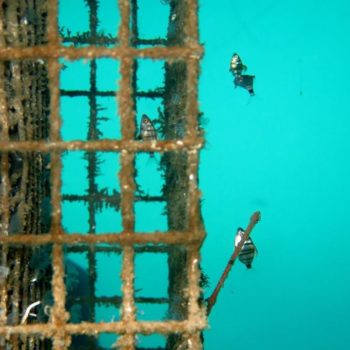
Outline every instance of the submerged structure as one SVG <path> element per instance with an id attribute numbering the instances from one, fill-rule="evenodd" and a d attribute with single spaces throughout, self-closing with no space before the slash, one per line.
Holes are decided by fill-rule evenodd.
<path id="1" fill-rule="evenodd" d="M 89 18 L 89 31 L 75 34 L 68 28 L 58 28 L 58 0 L 2 0 L 0 6 L 0 150 L 1 154 L 0 215 L 0 349 L 105 349 L 99 340 L 101 335 L 115 334 L 114 349 L 202 349 L 201 332 L 206 325 L 206 313 L 201 304 L 199 253 L 205 234 L 200 213 L 200 193 L 198 189 L 198 174 L 199 152 L 203 144 L 197 100 L 197 83 L 202 49 L 198 41 L 197 0 L 160 1 L 161 6 L 168 6 L 168 35 L 163 38 L 142 39 L 139 35 L 138 0 L 118 0 L 121 22 L 117 35 L 98 31 L 99 1 L 85 0 Z M 165 254 L 167 258 L 168 280 L 158 282 L 167 284 L 167 296 L 143 296 L 135 287 L 135 257 L 144 253 Z M 85 98 L 88 106 L 88 123 L 86 138 L 62 139 L 62 101 L 64 97 L 74 99 Z M 161 160 L 159 169 L 164 179 L 162 194 L 154 196 L 139 190 L 136 156 L 142 152 L 154 153 Z M 82 152 L 86 161 L 87 187 L 84 193 L 62 193 L 62 164 L 64 156 L 77 151 Z M 140 99 L 157 100 L 161 107 L 158 118 L 159 140 L 139 141 L 136 114 L 144 114 L 136 109 Z M 139 203 L 164 203 L 167 226 L 166 231 L 141 232 L 136 229 L 135 206 Z M 60 87 L 61 58 L 68 60 L 86 59 L 89 71 L 88 89 L 69 89 Z M 164 62 L 164 87 L 143 91 L 138 88 L 138 63 L 146 58 Z M 121 138 L 104 138 L 101 128 L 99 97 L 115 97 L 120 118 Z M 110 280 L 120 278 L 120 286 L 110 295 L 98 295 L 96 288 L 101 271 L 96 267 L 100 254 L 120 255 L 121 267 L 110 266 Z M 118 60 L 120 69 L 119 90 L 100 91 L 97 81 L 97 60 L 105 57 Z M 119 190 L 106 190 L 97 179 L 101 171 L 99 155 L 106 152 L 118 154 L 119 159 Z M 87 215 L 76 218 L 87 226 L 86 232 L 70 232 L 63 222 L 63 208 L 66 202 L 83 204 Z M 121 232 L 101 232 L 97 230 L 99 210 L 106 207 L 121 214 Z M 150 306 L 166 305 L 167 313 L 159 320 L 141 320 L 137 311 L 139 303 Z M 139 336 L 150 336 L 156 334 L 164 336 L 164 344 L 144 347 L 138 340 Z M 96 311 L 100 306 L 117 310 L 110 320 L 98 320 Z M 74 252 L 84 256 L 87 263 L 83 268 L 69 258 Z"/>

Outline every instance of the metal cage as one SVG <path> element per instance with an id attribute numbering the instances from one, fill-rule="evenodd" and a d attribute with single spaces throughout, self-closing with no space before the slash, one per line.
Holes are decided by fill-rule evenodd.
<path id="1" fill-rule="evenodd" d="M 200 192 L 198 188 L 198 174 L 199 152 L 203 144 L 202 131 L 200 127 L 197 97 L 197 83 L 202 49 L 198 41 L 197 0 L 169 0 L 169 30 L 166 38 L 142 39 L 138 33 L 138 0 L 118 0 L 121 22 L 117 36 L 101 34 L 97 29 L 99 4 L 97 0 L 85 0 L 89 13 L 89 31 L 83 35 L 67 35 L 58 29 L 58 0 L 0 0 L 0 133 L 1 181 L 0 234 L 1 248 L 0 277 L 0 349 L 100 349 L 96 337 L 101 333 L 111 333 L 119 335 L 114 347 L 120 349 L 143 349 L 137 342 L 137 335 L 161 334 L 167 337 L 164 349 L 202 349 L 201 331 L 206 327 L 206 314 L 201 293 L 200 249 L 205 233 L 200 212 Z M 135 254 L 144 252 L 163 253 L 168 257 L 169 284 L 167 298 L 137 297 L 135 291 Z M 63 95 L 72 98 L 84 96 L 88 99 L 89 111 L 88 135 L 85 140 L 62 140 L 60 102 Z M 164 107 L 161 117 L 163 140 L 139 142 L 135 118 L 136 98 L 159 99 Z M 160 167 L 164 177 L 162 196 L 151 196 L 138 192 L 136 177 L 135 156 L 140 152 L 155 152 L 161 155 Z M 121 295 L 110 297 L 97 297 L 95 291 L 97 271 L 95 255 L 102 253 L 121 254 Z M 86 195 L 62 194 L 62 153 L 83 150 L 87 162 L 88 188 Z M 165 202 L 168 231 L 145 233 L 135 231 L 135 202 Z M 120 118 L 121 140 L 100 138 L 97 100 L 98 96 L 116 96 Z M 61 89 L 60 84 L 61 58 L 69 60 L 89 59 L 89 89 L 85 91 Z M 66 277 L 69 272 L 64 260 L 65 251 L 85 253 L 88 263 L 86 278 L 88 293 L 83 297 L 72 297 Z M 119 154 L 120 168 L 119 176 L 120 192 L 109 193 L 98 188 L 96 178 L 100 165 L 97 153 L 106 151 Z M 136 81 L 138 68 L 137 59 L 165 60 L 164 89 L 138 91 Z M 62 205 L 63 201 L 84 202 L 88 209 L 88 234 L 67 233 L 62 223 Z M 99 91 L 96 81 L 96 60 L 103 57 L 119 60 L 121 77 L 118 91 Z M 122 232 L 96 233 L 96 213 L 103 204 L 121 212 Z M 154 321 L 139 320 L 136 313 L 136 302 L 168 305 L 168 316 L 166 320 Z M 96 304 L 113 305 L 120 309 L 120 320 L 108 322 L 96 322 L 94 310 Z M 72 322 L 73 305 L 79 305 L 85 312 L 79 322 Z M 28 317 L 40 301 L 41 317 Z M 52 300 L 45 301 L 49 294 Z"/>

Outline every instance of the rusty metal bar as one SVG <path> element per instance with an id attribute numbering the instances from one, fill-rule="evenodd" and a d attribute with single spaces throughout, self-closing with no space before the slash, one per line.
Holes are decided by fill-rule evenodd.
<path id="1" fill-rule="evenodd" d="M 54 242 L 58 244 L 66 244 L 83 243 L 90 244 L 107 243 L 124 245 L 137 244 L 164 244 L 179 245 L 186 244 L 188 245 L 197 243 L 203 239 L 192 235 L 192 231 L 167 231 L 166 233 L 162 232 L 157 233 L 138 233 L 130 232 L 103 234 L 82 234 L 76 233 L 53 236 L 49 234 L 33 235 L 28 234 L 7 236 L 0 237 L 0 241 L 3 244 L 23 244 L 40 245 L 47 244 L 51 242 Z"/>
<path id="2" fill-rule="evenodd" d="M 52 252 L 53 273 L 52 282 L 52 290 L 54 301 L 54 305 L 51 311 L 50 321 L 56 330 L 53 340 L 53 350 L 66 350 L 70 343 L 70 337 L 65 334 L 64 327 L 69 318 L 69 314 L 65 311 L 66 291 L 64 280 L 64 270 L 62 245 L 58 242 L 54 242 Z M 61 172 L 62 168 L 61 161 L 61 156 L 59 152 L 51 152 L 51 203 L 52 207 L 51 222 L 51 232 L 53 238 L 62 236 L 64 234 L 61 228 L 62 215 L 61 210 Z M 49 81 L 50 103 L 50 141 L 55 142 L 60 141 L 60 131 L 61 123 L 59 111 L 59 101 L 60 95 L 59 86 L 59 73 L 60 65 L 56 57 L 51 56 L 48 60 Z M 56 0 L 48 0 L 48 18 L 47 31 L 48 41 L 51 46 L 58 49 L 60 42 L 58 28 L 58 5 Z"/>
<path id="3" fill-rule="evenodd" d="M 131 34 L 129 24 L 131 12 L 131 6 L 128 0 L 118 0 L 121 22 L 118 35 L 122 52 L 120 64 L 121 79 L 120 84 L 120 90 L 117 98 L 121 120 L 121 131 L 123 140 L 132 140 L 135 136 L 134 108 L 133 93 L 133 78 L 134 74 L 133 69 L 134 63 L 132 58 L 126 55 L 126 53 L 130 45 L 130 36 Z M 135 333 L 131 332 L 131 325 L 136 319 L 136 310 L 134 297 L 134 251 L 132 246 L 124 246 L 122 258 L 122 269 L 121 273 L 123 298 L 121 306 L 121 317 L 126 326 L 126 330 L 118 340 L 116 345 L 126 350 L 135 348 Z M 134 194 L 135 190 L 134 171 L 135 155 L 123 149 L 120 156 L 121 169 L 119 175 L 121 191 L 121 206 L 123 233 L 120 235 L 124 235 L 128 231 L 133 232 L 135 223 L 134 212 Z"/>
<path id="4" fill-rule="evenodd" d="M 89 334 L 93 335 L 97 333 L 115 333 L 122 334 L 127 333 L 148 335 L 154 333 L 164 334 L 166 335 L 173 332 L 178 333 L 195 332 L 203 329 L 203 324 L 194 324 L 190 321 L 171 321 L 167 320 L 162 322 L 132 321 L 125 323 L 124 321 L 116 322 L 100 322 L 96 323 L 90 322 L 86 322 L 79 324 L 68 324 L 62 325 L 61 330 L 68 334 Z M 40 334 L 46 337 L 50 337 L 58 331 L 53 324 L 41 325 L 43 324 L 30 324 L 28 325 L 4 326 L 0 326 L 0 335 L 12 334 L 31 335 Z"/>
<path id="5" fill-rule="evenodd" d="M 141 254 L 144 253 L 159 253 L 161 254 L 168 253 L 169 247 L 170 246 L 159 243 L 159 245 L 154 245 L 150 244 L 141 246 L 136 246 L 135 249 L 135 253 Z M 122 252 L 122 247 L 121 247 L 114 245 L 106 246 L 105 244 L 104 246 L 96 245 L 95 248 L 96 253 L 104 253 L 108 254 L 110 253 L 121 254 Z M 75 252 L 82 253 L 87 251 L 88 247 L 83 245 L 73 245 L 67 248 L 68 253 L 69 252 Z"/>
<path id="6" fill-rule="evenodd" d="M 76 150 L 93 151 L 117 151 L 140 152 L 144 151 L 159 152 L 165 152 L 178 151 L 188 149 L 200 149 L 203 145 L 203 141 L 200 137 L 195 139 L 190 139 L 162 141 L 163 140 L 138 142 L 138 141 L 125 139 L 121 140 L 107 140 L 85 141 L 54 141 L 50 142 L 40 141 L 0 141 L 0 149 L 5 152 L 13 151 L 28 152 L 32 152 L 36 151 L 45 153 L 54 152 L 59 152 Z"/>
<path id="7" fill-rule="evenodd" d="M 134 58 L 142 58 L 161 59 L 174 60 L 185 59 L 191 57 L 196 57 L 200 58 L 203 53 L 203 50 L 201 46 L 194 47 L 178 47 L 174 46 L 170 47 L 163 47 L 141 48 L 123 47 L 107 48 L 96 46 L 92 46 L 81 48 L 64 47 L 53 45 L 48 45 L 46 46 L 40 46 L 17 48 L 12 47 L 0 48 L 0 59 L 3 60 L 28 59 L 36 59 L 63 58 L 67 60 L 76 60 L 84 58 L 90 59 L 106 57 L 120 59 L 123 57 Z"/>

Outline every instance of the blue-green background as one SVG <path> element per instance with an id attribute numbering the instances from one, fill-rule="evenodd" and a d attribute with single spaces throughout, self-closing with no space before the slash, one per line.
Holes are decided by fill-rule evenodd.
<path id="1" fill-rule="evenodd" d="M 200 4 L 200 37 L 205 49 L 200 78 L 200 109 L 204 112 L 207 144 L 201 155 L 200 184 L 204 199 L 202 208 L 207 232 L 207 237 L 202 250 L 202 265 L 212 283 L 205 293 L 209 297 L 233 249 L 234 234 L 238 226 L 246 226 L 253 211 L 261 209 L 262 219 L 252 233 L 259 252 L 250 271 L 238 262 L 234 267 L 209 318 L 209 328 L 205 333 L 205 349 L 242 350 L 337 350 L 350 348 L 349 317 L 350 312 L 349 213 L 350 204 L 349 129 L 350 109 L 349 105 L 350 5 L 346 0 L 304 0 L 266 1 L 202 0 Z M 150 254 L 149 261 L 144 255 L 136 259 L 136 286 L 142 288 L 147 296 L 155 295 L 160 281 L 156 276 L 164 276 L 162 284 L 166 286 L 166 260 L 164 256 L 158 258 Z M 157 0 L 140 0 L 140 36 L 148 38 L 166 34 L 168 7 Z M 247 73 L 255 75 L 255 97 L 250 97 L 246 90 L 234 87 L 229 62 L 234 52 L 238 52 L 248 68 Z M 87 30 L 88 16 L 83 14 L 84 0 L 65 1 L 61 2 L 61 24 L 80 31 Z M 161 208 L 141 208 L 137 210 L 136 221 L 139 229 L 166 229 Z M 67 139 L 84 138 L 83 121 L 72 117 L 75 107 L 66 103 L 62 136 Z M 115 34 L 119 22 L 116 1 L 101 0 L 101 29 Z M 86 232 L 86 227 L 80 228 L 88 216 L 85 208 L 64 204 L 64 219 L 68 230 Z M 118 165 L 112 155 L 104 155 L 106 159 L 101 180 L 103 187 L 116 188 Z M 71 193 L 76 186 L 85 191 L 77 175 L 72 180 L 74 165 L 78 168 L 79 160 L 66 160 L 64 191 Z M 101 218 L 101 232 L 117 230 L 120 225 L 120 214 L 106 211 Z M 155 174 L 147 174 L 147 169 L 158 166 L 140 155 L 138 160 L 145 169 L 145 191 L 159 192 L 148 179 Z M 153 76 L 159 76 L 159 65 L 148 62 L 144 71 L 144 84 L 152 84 Z M 138 121 L 142 112 L 155 113 L 157 106 L 140 101 L 138 108 Z M 118 122 L 105 127 L 106 137 L 120 137 Z M 115 74 L 115 80 L 119 79 L 117 69 L 104 73 L 101 62 L 101 85 Z M 62 84 L 81 81 L 70 75 L 68 67 L 62 74 Z M 141 317 L 154 311 L 139 307 Z M 154 342 L 140 337 L 140 347 Z M 113 317 L 102 309 L 100 319 Z M 150 214 L 153 219 L 151 226 L 145 220 Z M 106 273 L 103 260 L 101 267 L 101 276 Z M 112 106 L 109 113 L 116 116 L 116 108 Z M 83 159 L 78 153 L 75 159 Z M 120 271 L 116 268 L 116 279 Z M 83 218 L 77 222 L 77 215 Z"/>

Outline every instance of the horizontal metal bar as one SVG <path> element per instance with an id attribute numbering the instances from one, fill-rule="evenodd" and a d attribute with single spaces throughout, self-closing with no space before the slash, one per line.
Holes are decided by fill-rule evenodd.
<path id="1" fill-rule="evenodd" d="M 119 41 L 117 37 L 111 37 L 103 34 L 99 34 L 95 36 L 89 36 L 77 35 L 69 36 L 61 35 L 62 39 L 62 42 L 67 43 L 71 43 L 79 45 L 89 44 L 92 45 L 95 43 L 101 45 L 101 44 L 108 45 L 118 45 Z M 144 39 L 140 38 L 132 39 L 133 46 L 144 45 L 148 45 L 152 46 L 159 45 L 164 45 L 164 46 L 168 44 L 168 39 L 166 38 Z M 85 32 L 84 34 L 89 34 L 89 32 Z"/>
<path id="2" fill-rule="evenodd" d="M 58 330 L 61 333 L 95 335 L 98 333 L 120 333 L 147 334 L 156 333 L 160 334 L 181 333 L 191 333 L 203 330 L 206 326 L 206 322 L 199 318 L 195 320 L 175 321 L 170 320 L 161 322 L 153 321 L 140 321 L 126 322 L 122 321 L 118 322 L 100 322 L 98 323 L 84 322 L 80 324 L 64 324 L 60 325 L 59 329 L 54 325 L 49 323 L 45 324 L 20 325 L 14 326 L 0 326 L 0 335 L 10 335 L 17 334 L 25 336 L 26 335 L 41 335 L 45 337 L 53 337 Z"/>
<path id="3" fill-rule="evenodd" d="M 161 244 L 184 245 L 188 245 L 201 243 L 204 238 L 204 232 L 191 232 L 167 231 L 169 232 L 141 233 L 117 233 L 95 234 L 88 233 L 86 234 L 78 234 L 78 233 L 54 235 L 48 234 L 32 235 L 34 234 L 19 234 L 8 236 L 0 236 L 0 244 L 14 244 L 37 245 L 41 245 L 54 243 L 63 244 L 99 244 L 103 243 L 110 244 L 131 245 L 150 244 Z"/>
<path id="4" fill-rule="evenodd" d="M 64 58 L 70 60 L 74 60 L 83 58 L 90 59 L 103 57 L 107 57 L 119 59 L 124 57 L 137 58 L 168 59 L 174 60 L 192 58 L 200 59 L 203 53 L 203 47 L 199 45 L 194 45 L 187 47 L 169 47 L 157 46 L 150 48 L 138 48 L 120 46 L 107 48 L 108 47 L 93 46 L 81 48 L 71 47 L 67 47 L 56 45 L 40 45 L 42 46 L 24 47 L 0 47 L 0 60 L 31 59 L 43 59 Z"/>
<path id="5" fill-rule="evenodd" d="M 156 245 L 147 244 L 141 246 L 139 245 L 134 248 L 135 253 L 140 254 L 146 253 L 163 254 L 167 254 L 171 248 L 169 246 L 160 244 Z M 106 245 L 101 246 L 97 245 L 93 247 L 95 253 L 117 254 L 121 254 L 123 252 L 123 248 L 121 246 L 111 245 L 106 246 Z M 81 253 L 85 253 L 91 250 L 91 245 L 85 245 L 79 244 L 81 245 L 71 245 L 65 248 L 68 252 Z"/>
<path id="6" fill-rule="evenodd" d="M 83 201 L 87 202 L 92 199 L 97 202 L 112 206 L 114 202 L 118 202 L 117 204 L 119 205 L 119 197 L 117 201 L 116 196 L 117 195 L 106 195 L 102 194 L 99 192 L 96 193 L 83 195 L 67 194 L 63 194 L 61 199 L 72 202 L 75 201 Z M 135 201 L 152 202 L 162 202 L 166 200 L 164 196 L 141 196 L 135 195 Z"/>
<path id="7" fill-rule="evenodd" d="M 203 138 L 197 138 L 195 139 L 189 139 L 165 141 L 147 141 L 125 140 L 116 140 L 72 141 L 58 141 L 54 142 L 40 141 L 0 141 L 0 152 L 9 152 L 13 151 L 20 152 L 42 152 L 46 153 L 51 152 L 59 152 L 76 150 L 93 151 L 109 151 L 132 152 L 161 152 L 178 151 L 186 149 L 191 150 L 199 150 L 203 145 Z"/>
<path id="8" fill-rule="evenodd" d="M 70 43 L 76 45 L 106 45 L 104 46 L 111 45 L 118 45 L 119 42 L 117 38 L 109 37 L 105 35 L 99 35 L 99 34 L 94 36 L 90 35 L 85 35 L 90 33 L 89 32 L 85 32 L 80 35 L 69 36 L 61 35 L 62 41 L 64 43 Z"/>
<path id="9" fill-rule="evenodd" d="M 106 97 L 115 97 L 117 93 L 116 91 L 97 91 L 77 90 L 68 90 L 62 89 L 60 90 L 60 94 L 61 96 L 76 97 L 81 97 L 79 96 L 87 97 L 91 96 Z"/>
<path id="10" fill-rule="evenodd" d="M 149 297 L 135 296 L 134 298 L 136 303 L 143 304 L 165 304 L 169 303 L 169 298 L 161 297 L 157 298 L 153 297 Z M 120 296 L 107 297 L 101 296 L 103 297 L 94 297 L 93 300 L 95 304 L 113 305 L 118 307 L 121 305 L 122 301 L 122 297 Z M 87 302 L 90 298 L 89 296 L 83 297 L 84 296 L 79 296 L 78 300 L 74 297 L 70 297 L 70 295 L 67 295 L 67 300 L 69 301 L 74 300 L 75 303 L 81 303 L 83 304 Z M 136 289 L 135 294 L 137 291 Z"/>
<path id="11" fill-rule="evenodd" d="M 114 97 L 119 93 L 116 91 L 98 91 L 76 90 L 69 90 L 61 89 L 60 91 L 60 95 L 62 96 L 73 97 L 82 97 L 80 96 L 87 97 L 91 96 L 104 97 Z M 139 97 L 160 98 L 164 98 L 164 91 L 152 90 L 150 91 L 140 91 L 135 93 L 136 96 Z"/>
<path id="12" fill-rule="evenodd" d="M 133 43 L 137 46 L 138 45 L 153 45 L 151 46 L 160 45 L 168 45 L 168 39 L 159 38 L 155 39 L 146 39 L 138 38 L 134 40 L 133 39 Z"/>

